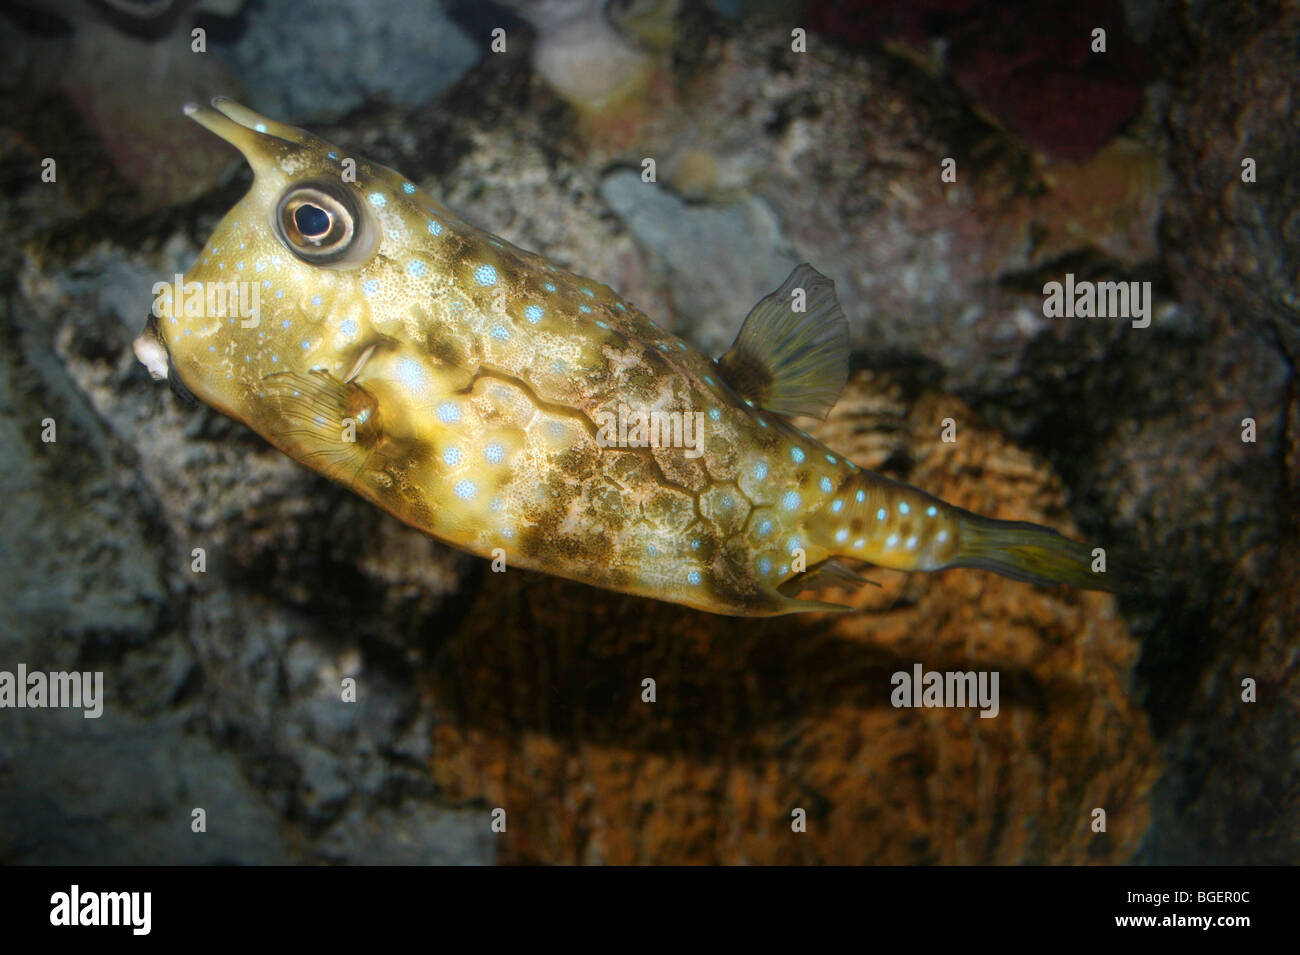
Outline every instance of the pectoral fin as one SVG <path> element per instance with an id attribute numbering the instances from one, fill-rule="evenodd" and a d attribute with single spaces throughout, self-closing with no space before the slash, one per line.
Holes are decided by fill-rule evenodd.
<path id="1" fill-rule="evenodd" d="M 265 410 L 259 429 L 286 454 L 346 486 L 352 487 L 368 466 L 376 466 L 375 456 L 383 435 L 379 405 L 374 396 L 355 382 L 343 383 L 327 372 L 318 370 L 305 373 L 285 372 L 264 378 Z"/>

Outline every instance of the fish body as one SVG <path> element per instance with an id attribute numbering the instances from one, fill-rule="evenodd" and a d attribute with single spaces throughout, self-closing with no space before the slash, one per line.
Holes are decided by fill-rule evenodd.
<path id="1" fill-rule="evenodd" d="M 222 219 L 184 280 L 159 291 L 153 318 L 135 350 L 157 375 L 168 375 L 203 401 L 251 428 L 292 458 L 334 479 L 415 528 L 474 554 L 608 588 L 726 614 L 759 616 L 841 607 L 795 596 L 814 572 L 854 561 L 911 571 L 975 565 L 1025 579 L 1107 589 L 1109 581 L 1089 569 L 1090 550 L 1045 528 L 983 519 L 911 487 L 859 468 L 788 422 L 784 413 L 826 413 L 847 375 L 847 328 L 829 280 L 803 265 L 753 310 L 732 350 L 716 362 L 702 355 L 612 291 L 471 225 L 400 175 L 222 98 L 187 113 L 241 150 L 256 172 L 250 192 Z M 214 308 L 207 290 L 234 282 L 258 307 L 246 314 Z"/>

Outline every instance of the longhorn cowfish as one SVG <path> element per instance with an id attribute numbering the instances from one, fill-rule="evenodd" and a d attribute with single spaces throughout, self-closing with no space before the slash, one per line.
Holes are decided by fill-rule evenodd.
<path id="1" fill-rule="evenodd" d="M 804 264 L 751 310 L 729 352 L 713 361 L 660 327 L 615 292 L 473 226 L 395 171 L 357 159 L 325 141 L 219 97 L 208 107 L 187 105 L 186 114 L 241 151 L 255 173 L 252 188 L 219 223 L 190 271 L 159 293 L 135 352 L 153 373 L 256 431 L 276 447 L 434 538 L 476 554 L 602 587 L 724 614 L 761 616 L 844 607 L 796 596 L 821 574 L 867 564 L 906 571 L 981 568 L 1029 582 L 1119 590 L 1117 575 L 1093 571 L 1093 549 L 1040 526 L 984 518 L 855 465 L 788 422 L 792 415 L 826 416 L 848 378 L 849 331 L 831 281 Z M 212 291 L 233 283 L 259 306 L 247 314 L 213 305 Z"/>

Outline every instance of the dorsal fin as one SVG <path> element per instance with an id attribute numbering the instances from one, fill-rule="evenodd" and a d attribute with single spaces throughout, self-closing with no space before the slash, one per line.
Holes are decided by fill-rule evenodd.
<path id="1" fill-rule="evenodd" d="M 849 327 L 835 294 L 833 282 L 806 263 L 797 266 L 778 289 L 761 299 L 748 314 L 731 348 L 716 361 L 720 372 L 734 390 L 752 404 L 785 416 L 806 415 L 824 419 L 839 397 L 848 377 Z M 795 305 L 802 303 L 804 311 L 795 311 Z"/>

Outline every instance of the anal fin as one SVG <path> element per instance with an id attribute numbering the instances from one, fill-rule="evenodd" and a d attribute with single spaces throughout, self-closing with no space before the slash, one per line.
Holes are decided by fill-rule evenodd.
<path id="1" fill-rule="evenodd" d="M 778 589 L 787 596 L 793 596 L 805 590 L 831 586 L 854 589 L 864 586 L 880 586 L 877 582 L 864 577 L 835 558 L 830 558 L 810 568 L 804 573 L 794 577 L 782 584 Z"/>

